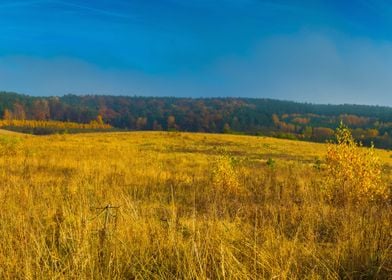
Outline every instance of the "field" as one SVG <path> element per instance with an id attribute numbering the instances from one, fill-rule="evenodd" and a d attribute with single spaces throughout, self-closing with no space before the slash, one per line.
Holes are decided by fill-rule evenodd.
<path id="1" fill-rule="evenodd" d="M 392 209 L 390 201 L 369 201 L 365 203 L 336 205 L 328 200 L 324 190 L 329 179 L 325 167 L 327 145 L 262 137 L 166 132 L 143 132 L 37 136 L 0 132 L 0 200 L 2 207 L 0 214 L 0 279 L 342 279 L 390 279 L 392 272 L 392 237 L 391 233 Z M 392 153 L 384 150 L 375 150 L 383 164 L 382 180 L 387 186 L 391 184 Z"/>

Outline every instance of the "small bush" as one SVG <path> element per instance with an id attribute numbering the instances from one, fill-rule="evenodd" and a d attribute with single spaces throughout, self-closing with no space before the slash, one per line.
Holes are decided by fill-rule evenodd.
<path id="1" fill-rule="evenodd" d="M 328 195 L 331 200 L 335 202 L 342 203 L 349 201 L 354 202 L 360 202 L 366 200 L 370 201 L 382 199 L 387 199 L 387 189 L 381 178 L 382 170 L 382 166 L 379 158 L 375 153 L 374 147 L 367 148 L 363 148 L 361 144 L 356 142 L 353 138 L 349 129 L 341 123 L 337 129 L 335 134 L 336 138 L 336 143 L 329 143 L 326 157 L 328 177 Z"/>
<path id="2" fill-rule="evenodd" d="M 239 182 L 237 173 L 234 166 L 233 159 L 228 156 L 220 156 L 215 163 L 215 167 L 213 171 L 213 184 L 215 189 L 219 191 L 230 195 L 242 193 L 242 189 Z"/>
<path id="3" fill-rule="evenodd" d="M 275 167 L 275 160 L 271 159 L 273 158 L 268 158 L 267 162 L 266 162 L 268 167 L 272 168 L 271 169 Z"/>

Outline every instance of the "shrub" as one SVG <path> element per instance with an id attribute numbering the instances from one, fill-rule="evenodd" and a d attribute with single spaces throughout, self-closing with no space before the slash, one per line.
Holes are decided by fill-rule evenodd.
<path id="1" fill-rule="evenodd" d="M 233 159 L 228 156 L 224 155 L 219 157 L 216 161 L 214 170 L 213 171 L 213 185 L 216 190 L 224 193 L 229 195 L 242 193 L 243 191 L 241 188 L 238 178 L 238 176 L 233 164 Z"/>
<path id="2" fill-rule="evenodd" d="M 267 166 L 273 169 L 275 166 L 275 160 L 271 159 L 273 158 L 268 158 L 267 163 L 266 161 Z"/>
<path id="3" fill-rule="evenodd" d="M 349 201 L 357 203 L 366 200 L 370 201 L 382 199 L 387 199 L 387 189 L 381 178 L 382 170 L 382 166 L 379 158 L 375 153 L 373 145 L 369 148 L 365 148 L 354 140 L 349 129 L 341 123 L 335 133 L 336 143 L 329 143 L 326 157 L 328 177 L 327 192 L 330 199 L 335 202 L 340 203 L 344 203 Z"/>

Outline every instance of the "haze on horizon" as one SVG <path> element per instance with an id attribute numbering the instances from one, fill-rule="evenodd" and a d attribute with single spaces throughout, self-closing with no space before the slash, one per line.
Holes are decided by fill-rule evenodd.
<path id="1" fill-rule="evenodd" d="M 392 106 L 392 4 L 386 0 L 329 1 L 247 0 L 137 0 L 133 1 L 117 0 L 97 0 L 93 1 L 67 0 L 0 0 L 0 90 L 12 91 L 33 95 L 96 94 L 196 97 L 244 97 L 271 98 L 320 103 L 348 103 Z"/>

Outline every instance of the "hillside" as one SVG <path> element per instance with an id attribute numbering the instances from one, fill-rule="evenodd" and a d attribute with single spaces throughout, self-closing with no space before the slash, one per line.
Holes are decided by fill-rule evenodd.
<path id="1" fill-rule="evenodd" d="M 17 119 L 68 121 L 80 123 L 89 123 L 96 120 L 98 116 L 105 122 L 116 128 L 131 130 L 170 130 L 198 132 L 262 135 L 282 138 L 306 140 L 322 142 L 332 138 L 334 129 L 342 121 L 350 127 L 355 138 L 368 145 L 372 142 L 379 148 L 392 148 L 392 108 L 388 107 L 356 105 L 321 105 L 266 99 L 232 98 L 190 98 L 107 96 L 86 95 L 82 96 L 70 95 L 59 97 L 34 97 L 12 93 L 2 92 L 0 96 L 0 114 L 5 119 Z"/>
<path id="2" fill-rule="evenodd" d="M 4 208 L 0 213 L 0 279 L 41 279 L 45 278 L 78 279 L 264 279 L 290 279 L 387 278 L 392 268 L 390 229 L 391 223 L 391 204 L 387 201 L 371 200 L 366 195 L 359 204 L 354 200 L 335 200 L 329 196 L 328 188 L 331 176 L 326 168 L 327 145 L 263 137 L 214 134 L 167 132 L 130 132 L 40 136 L 7 134 L 0 136 L 0 199 Z M 375 150 L 382 162 L 381 185 L 392 183 L 391 171 L 392 161 L 391 153 L 384 150 Z"/>
<path id="3" fill-rule="evenodd" d="M 23 133 L 20 133 L 8 130 L 2 129 L 0 129 L 0 135 L 23 135 Z"/>

